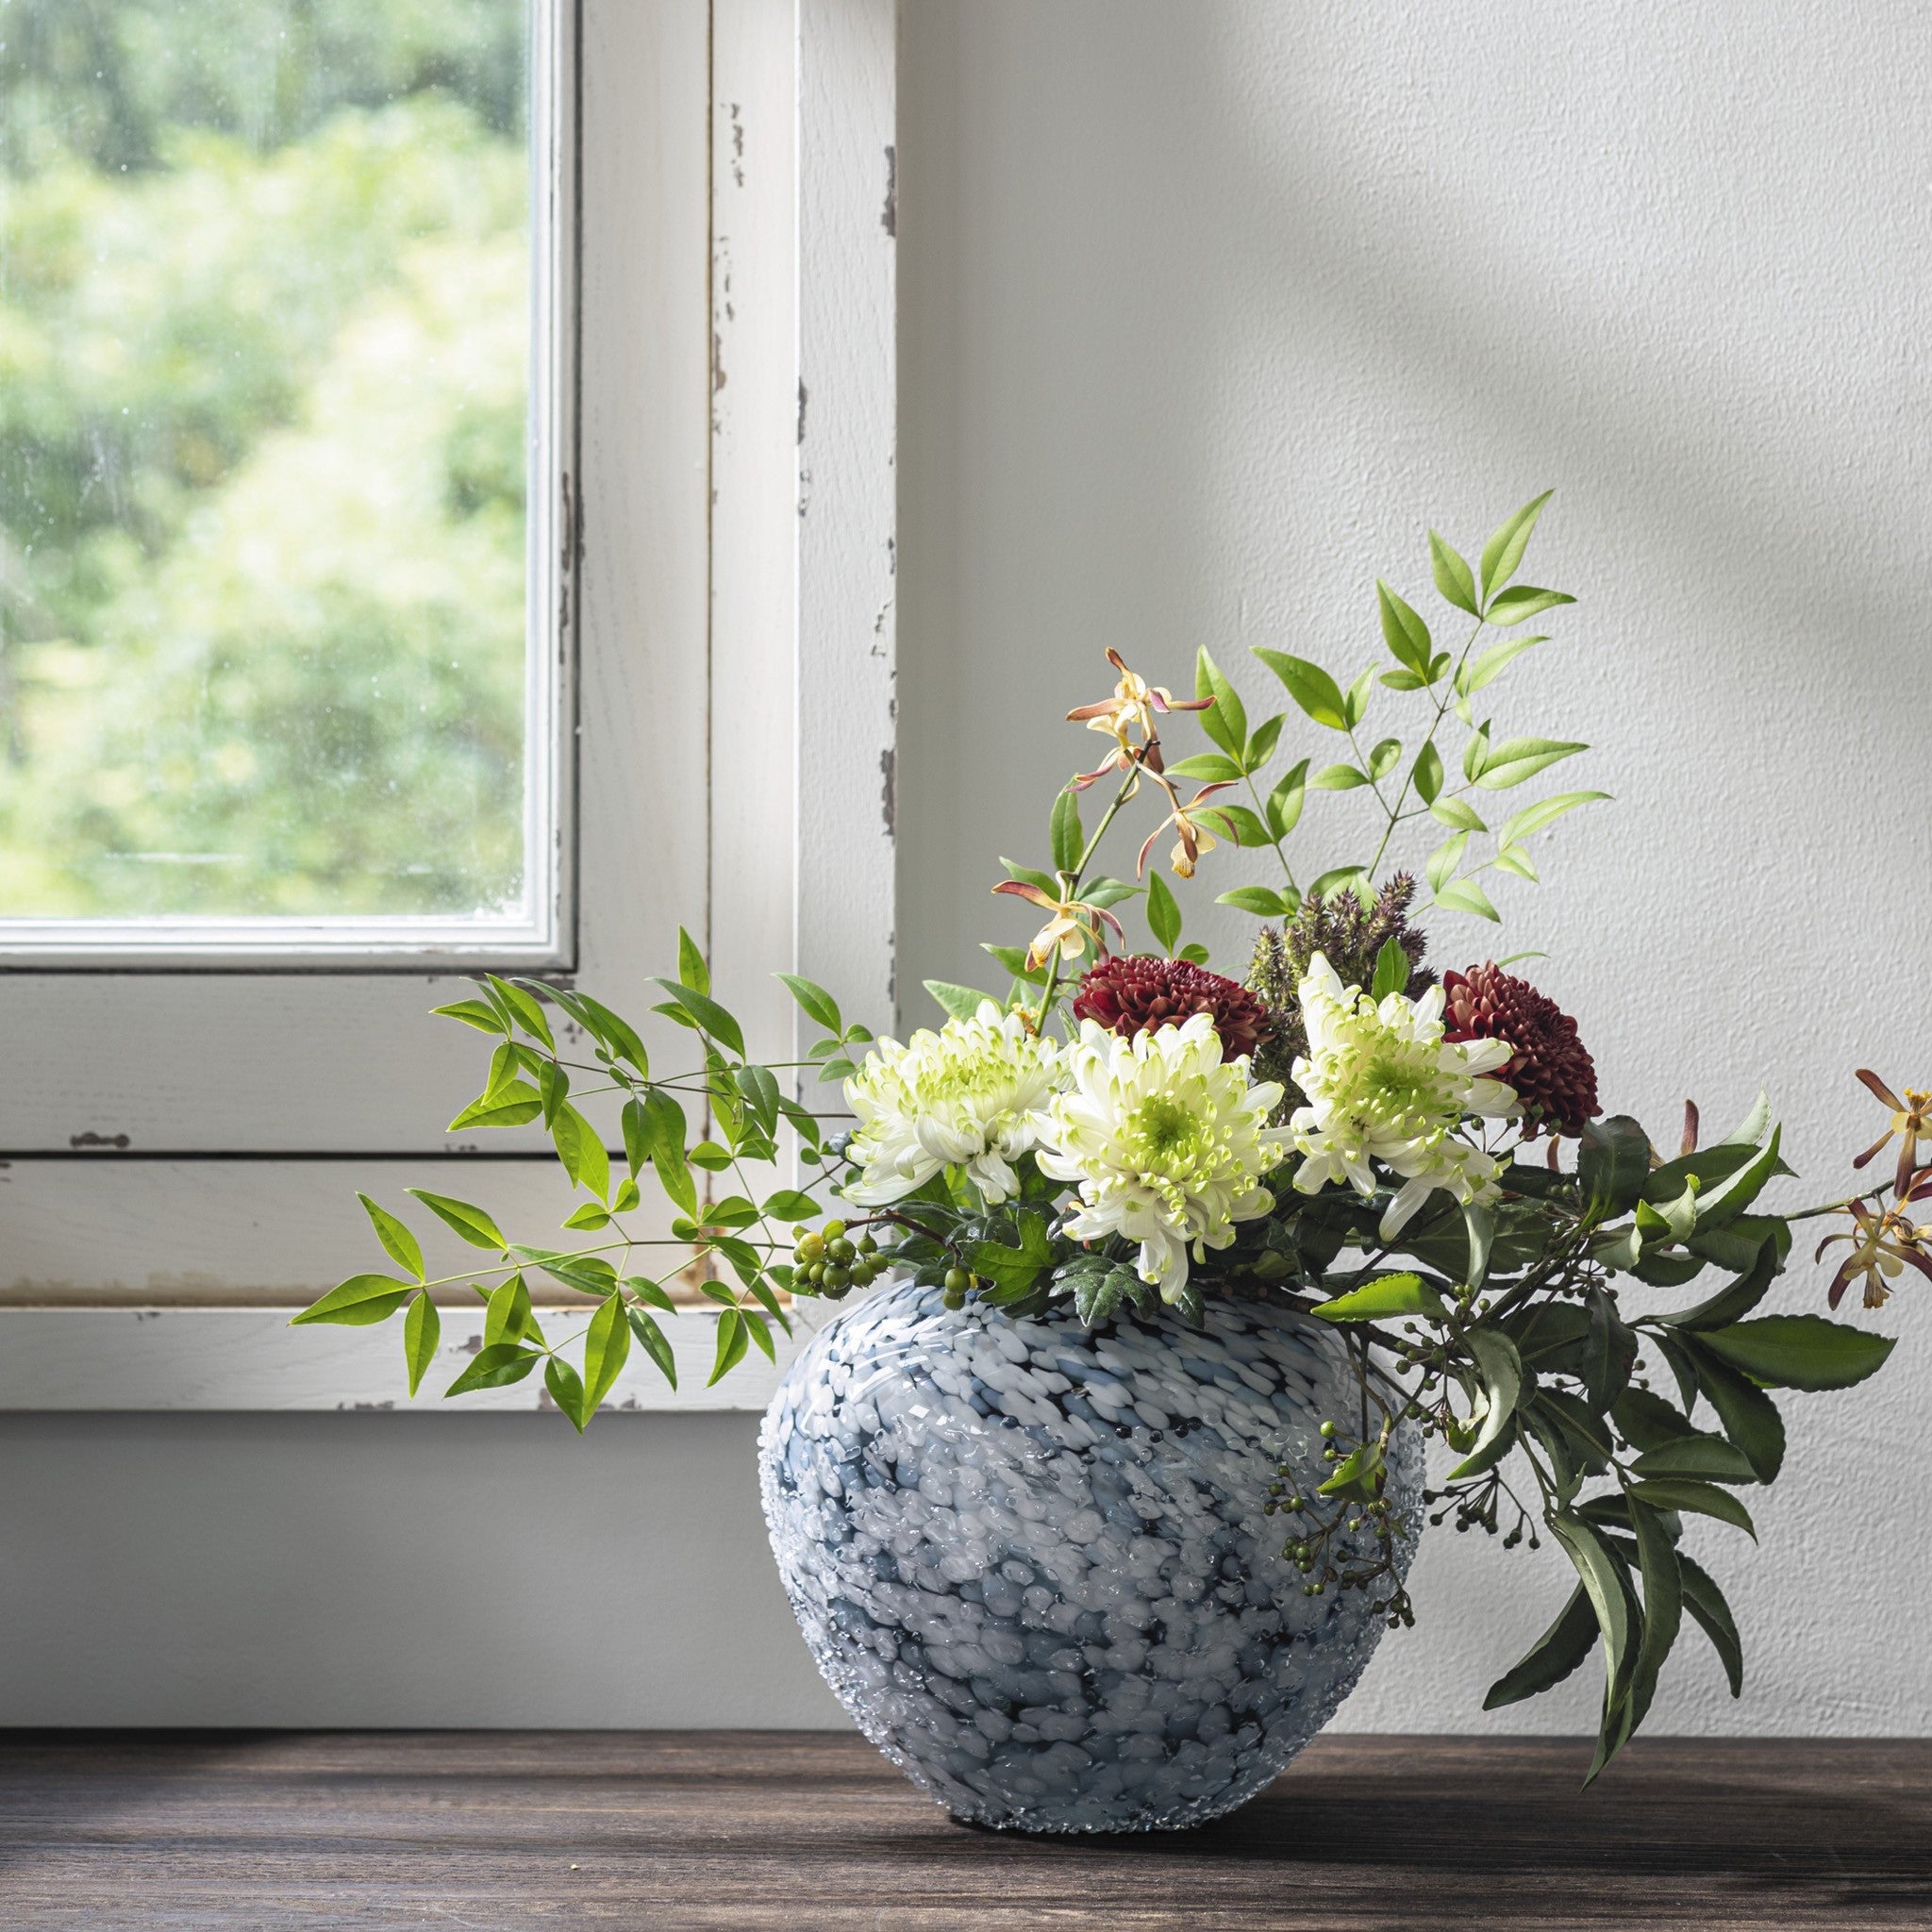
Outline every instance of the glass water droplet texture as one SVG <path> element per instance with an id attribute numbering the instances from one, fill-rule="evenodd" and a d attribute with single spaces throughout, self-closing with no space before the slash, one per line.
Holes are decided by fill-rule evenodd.
<path id="1" fill-rule="evenodd" d="M 525 499 L 529 452 L 530 197 L 525 0 L 433 0 L 410 7 L 326 0 L 12 0 L 0 50 L 0 917 L 504 915 L 525 898 Z"/>
<path id="2" fill-rule="evenodd" d="M 1284 1550 L 1286 1522 L 1264 1512 L 1277 1466 L 1322 1471 L 1321 1419 L 1355 1413 L 1359 1394 L 1335 1335 L 1280 1307 L 1210 1296 L 1201 1330 L 1167 1315 L 1087 1329 L 1069 1311 L 1020 1322 L 976 1307 L 946 1312 L 939 1290 L 896 1286 L 841 1312 L 799 1356 L 766 1415 L 759 1447 L 764 1507 L 782 1579 L 819 1668 L 868 1739 L 960 1819 L 1040 1833 L 1173 1829 L 1222 1816 L 1262 1790 L 1326 1723 L 1357 1679 L 1384 1631 L 1362 1591 L 1309 1598 Z M 1405 1422 L 1390 1441 L 1388 1502 L 1407 1523 L 1395 1555 L 1405 1573 L 1419 1533 L 1423 1459 L 1416 1429 Z M 1374 1545 L 1343 1532 L 1342 1541 L 1365 1557 Z"/>

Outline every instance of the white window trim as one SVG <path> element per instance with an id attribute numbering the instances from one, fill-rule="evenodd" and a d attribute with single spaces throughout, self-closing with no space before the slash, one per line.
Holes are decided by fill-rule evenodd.
<path id="1" fill-rule="evenodd" d="M 580 960 L 586 986 L 635 1010 L 647 974 L 673 956 L 677 907 L 705 904 L 717 987 L 773 1058 L 789 1058 L 798 1023 L 772 971 L 804 971 L 875 1024 L 893 1019 L 894 142 L 897 0 L 584 0 L 583 289 L 585 406 L 579 446 L 585 520 L 575 587 L 586 637 L 581 728 L 619 731 L 650 753 L 629 809 L 591 814 L 606 831 L 582 851 L 586 878 L 647 880 Z M 251 1307 L 245 1261 L 188 1286 L 218 1306 L 138 1306 L 112 1286 L 167 1249 L 167 1232 L 217 1224 L 236 1253 L 276 1253 L 315 1291 L 352 1269 L 366 1244 L 353 1189 L 457 1186 L 436 1134 L 396 1118 L 330 1123 L 286 1162 L 173 1153 L 150 1159 L 16 1160 L 5 1173 L 0 1219 L 64 1265 L 44 1269 L 47 1305 L 0 1307 L 0 1410 L 366 1409 L 406 1402 L 399 1340 L 391 1329 L 289 1329 L 289 1295 Z M 635 1362 L 610 1397 L 617 1408 L 761 1408 L 782 1369 L 741 1369 L 707 1391 L 712 1319 L 694 1309 L 673 1322 L 681 1392 Z M 708 184 L 710 395 L 693 398 L 648 297 L 679 277 L 672 252 Z M 625 85 L 647 96 L 660 60 L 700 58 L 708 73 L 708 165 L 663 140 L 647 97 L 615 112 Z M 524 1387 L 444 1406 L 433 1370 L 419 1405 L 425 1413 L 549 1406 Z M 640 464 L 637 447 L 689 449 L 687 487 L 653 494 L 667 466 Z M 330 982 L 290 975 L 285 1043 L 309 1040 L 301 1008 Z M 446 1318 L 444 1350 L 454 1367 L 480 1340 L 480 1324 Z M 509 1161 L 488 1172 L 521 1181 L 538 1164 Z M 417 977 L 400 1017 L 430 1005 Z M 599 627 L 637 652 L 591 648 Z M 15 1007 L 15 1026 L 61 1021 Z M 287 1091 L 297 1096 L 310 1069 L 291 1064 Z M 380 1166 L 362 1144 L 412 1157 Z M 564 1336 L 590 1312 L 545 1321 Z M 621 550 L 599 540 L 613 528 L 634 534 Z M 666 734 L 667 715 L 705 725 Z"/>

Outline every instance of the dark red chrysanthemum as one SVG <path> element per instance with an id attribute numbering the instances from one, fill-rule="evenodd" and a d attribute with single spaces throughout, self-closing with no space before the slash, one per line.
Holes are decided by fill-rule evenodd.
<path id="1" fill-rule="evenodd" d="M 1226 1059 L 1252 1054 L 1272 1033 L 1272 1023 L 1260 999 L 1238 983 L 1185 962 L 1150 956 L 1116 956 L 1103 958 L 1082 977 L 1072 1009 L 1076 1019 L 1089 1019 L 1125 1038 L 1167 1024 L 1180 1024 L 1198 1012 L 1210 1014 Z"/>
<path id="2" fill-rule="evenodd" d="M 1600 1113 L 1593 1060 L 1578 1037 L 1576 1024 L 1542 993 L 1491 962 L 1445 974 L 1445 1038 L 1452 1042 L 1501 1038 L 1515 1050 L 1512 1059 L 1491 1075 L 1513 1087 L 1524 1108 L 1526 1138 L 1546 1130 L 1557 1135 L 1579 1136 L 1586 1123 Z"/>

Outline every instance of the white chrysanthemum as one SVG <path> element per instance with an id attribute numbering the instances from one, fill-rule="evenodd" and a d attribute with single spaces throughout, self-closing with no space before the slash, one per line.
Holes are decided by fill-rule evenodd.
<path id="1" fill-rule="evenodd" d="M 1264 1124 L 1283 1091 L 1277 1082 L 1249 1086 L 1245 1057 L 1225 1064 L 1210 1015 L 1200 1012 L 1179 1026 L 1169 1025 L 1124 1039 L 1087 1020 L 1068 1056 L 1069 1088 L 1054 1098 L 1041 1125 L 1038 1166 L 1053 1178 L 1079 1182 L 1080 1205 L 1064 1227 L 1083 1241 L 1116 1235 L 1140 1243 L 1139 1275 L 1174 1302 L 1187 1282 L 1191 1261 L 1233 1242 L 1235 1224 L 1268 1213 L 1274 1197 L 1256 1178 L 1277 1162 L 1288 1132 Z"/>
<path id="2" fill-rule="evenodd" d="M 885 1206 L 914 1191 L 944 1166 L 962 1166 L 990 1205 L 1017 1194 L 1020 1182 L 1011 1163 L 1036 1145 L 1035 1113 L 1054 1091 L 1058 1073 L 1058 1051 L 1052 1041 L 1032 1036 L 1019 1013 L 1005 1014 L 989 999 L 972 1020 L 950 1020 L 938 1033 L 922 1028 L 905 1044 L 890 1039 L 877 1040 L 857 1074 L 843 1084 L 847 1103 L 860 1123 L 848 1146 L 849 1158 L 865 1171 L 841 1190 L 846 1200 L 863 1206 Z"/>
<path id="3" fill-rule="evenodd" d="M 1332 1180 L 1346 1180 L 1366 1197 L 1378 1186 L 1370 1162 L 1379 1161 L 1404 1178 L 1380 1224 L 1382 1240 L 1392 1240 L 1433 1191 L 1446 1191 L 1464 1205 L 1493 1198 L 1499 1163 L 1457 1135 L 1465 1116 L 1508 1118 L 1518 1111 L 1514 1090 L 1483 1074 L 1510 1059 L 1514 1050 L 1507 1041 L 1443 1041 L 1443 990 L 1432 987 L 1418 1002 L 1393 992 L 1378 1003 L 1354 987 L 1344 987 L 1324 956 L 1316 954 L 1298 990 L 1310 1051 L 1292 1067 L 1292 1077 L 1310 1103 L 1295 1112 L 1291 1123 L 1295 1147 L 1305 1158 L 1294 1178 L 1298 1191 L 1313 1194 Z"/>

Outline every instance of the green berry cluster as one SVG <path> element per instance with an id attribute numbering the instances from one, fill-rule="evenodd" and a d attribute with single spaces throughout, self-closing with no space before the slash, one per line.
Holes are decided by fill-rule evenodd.
<path id="1" fill-rule="evenodd" d="M 848 1237 L 845 1222 L 834 1219 L 818 1231 L 802 1225 L 794 1229 L 797 1240 L 794 1255 L 795 1282 L 801 1289 L 836 1300 L 843 1297 L 851 1289 L 871 1286 L 887 1265 L 871 1232 L 862 1233 L 856 1242 Z"/>

